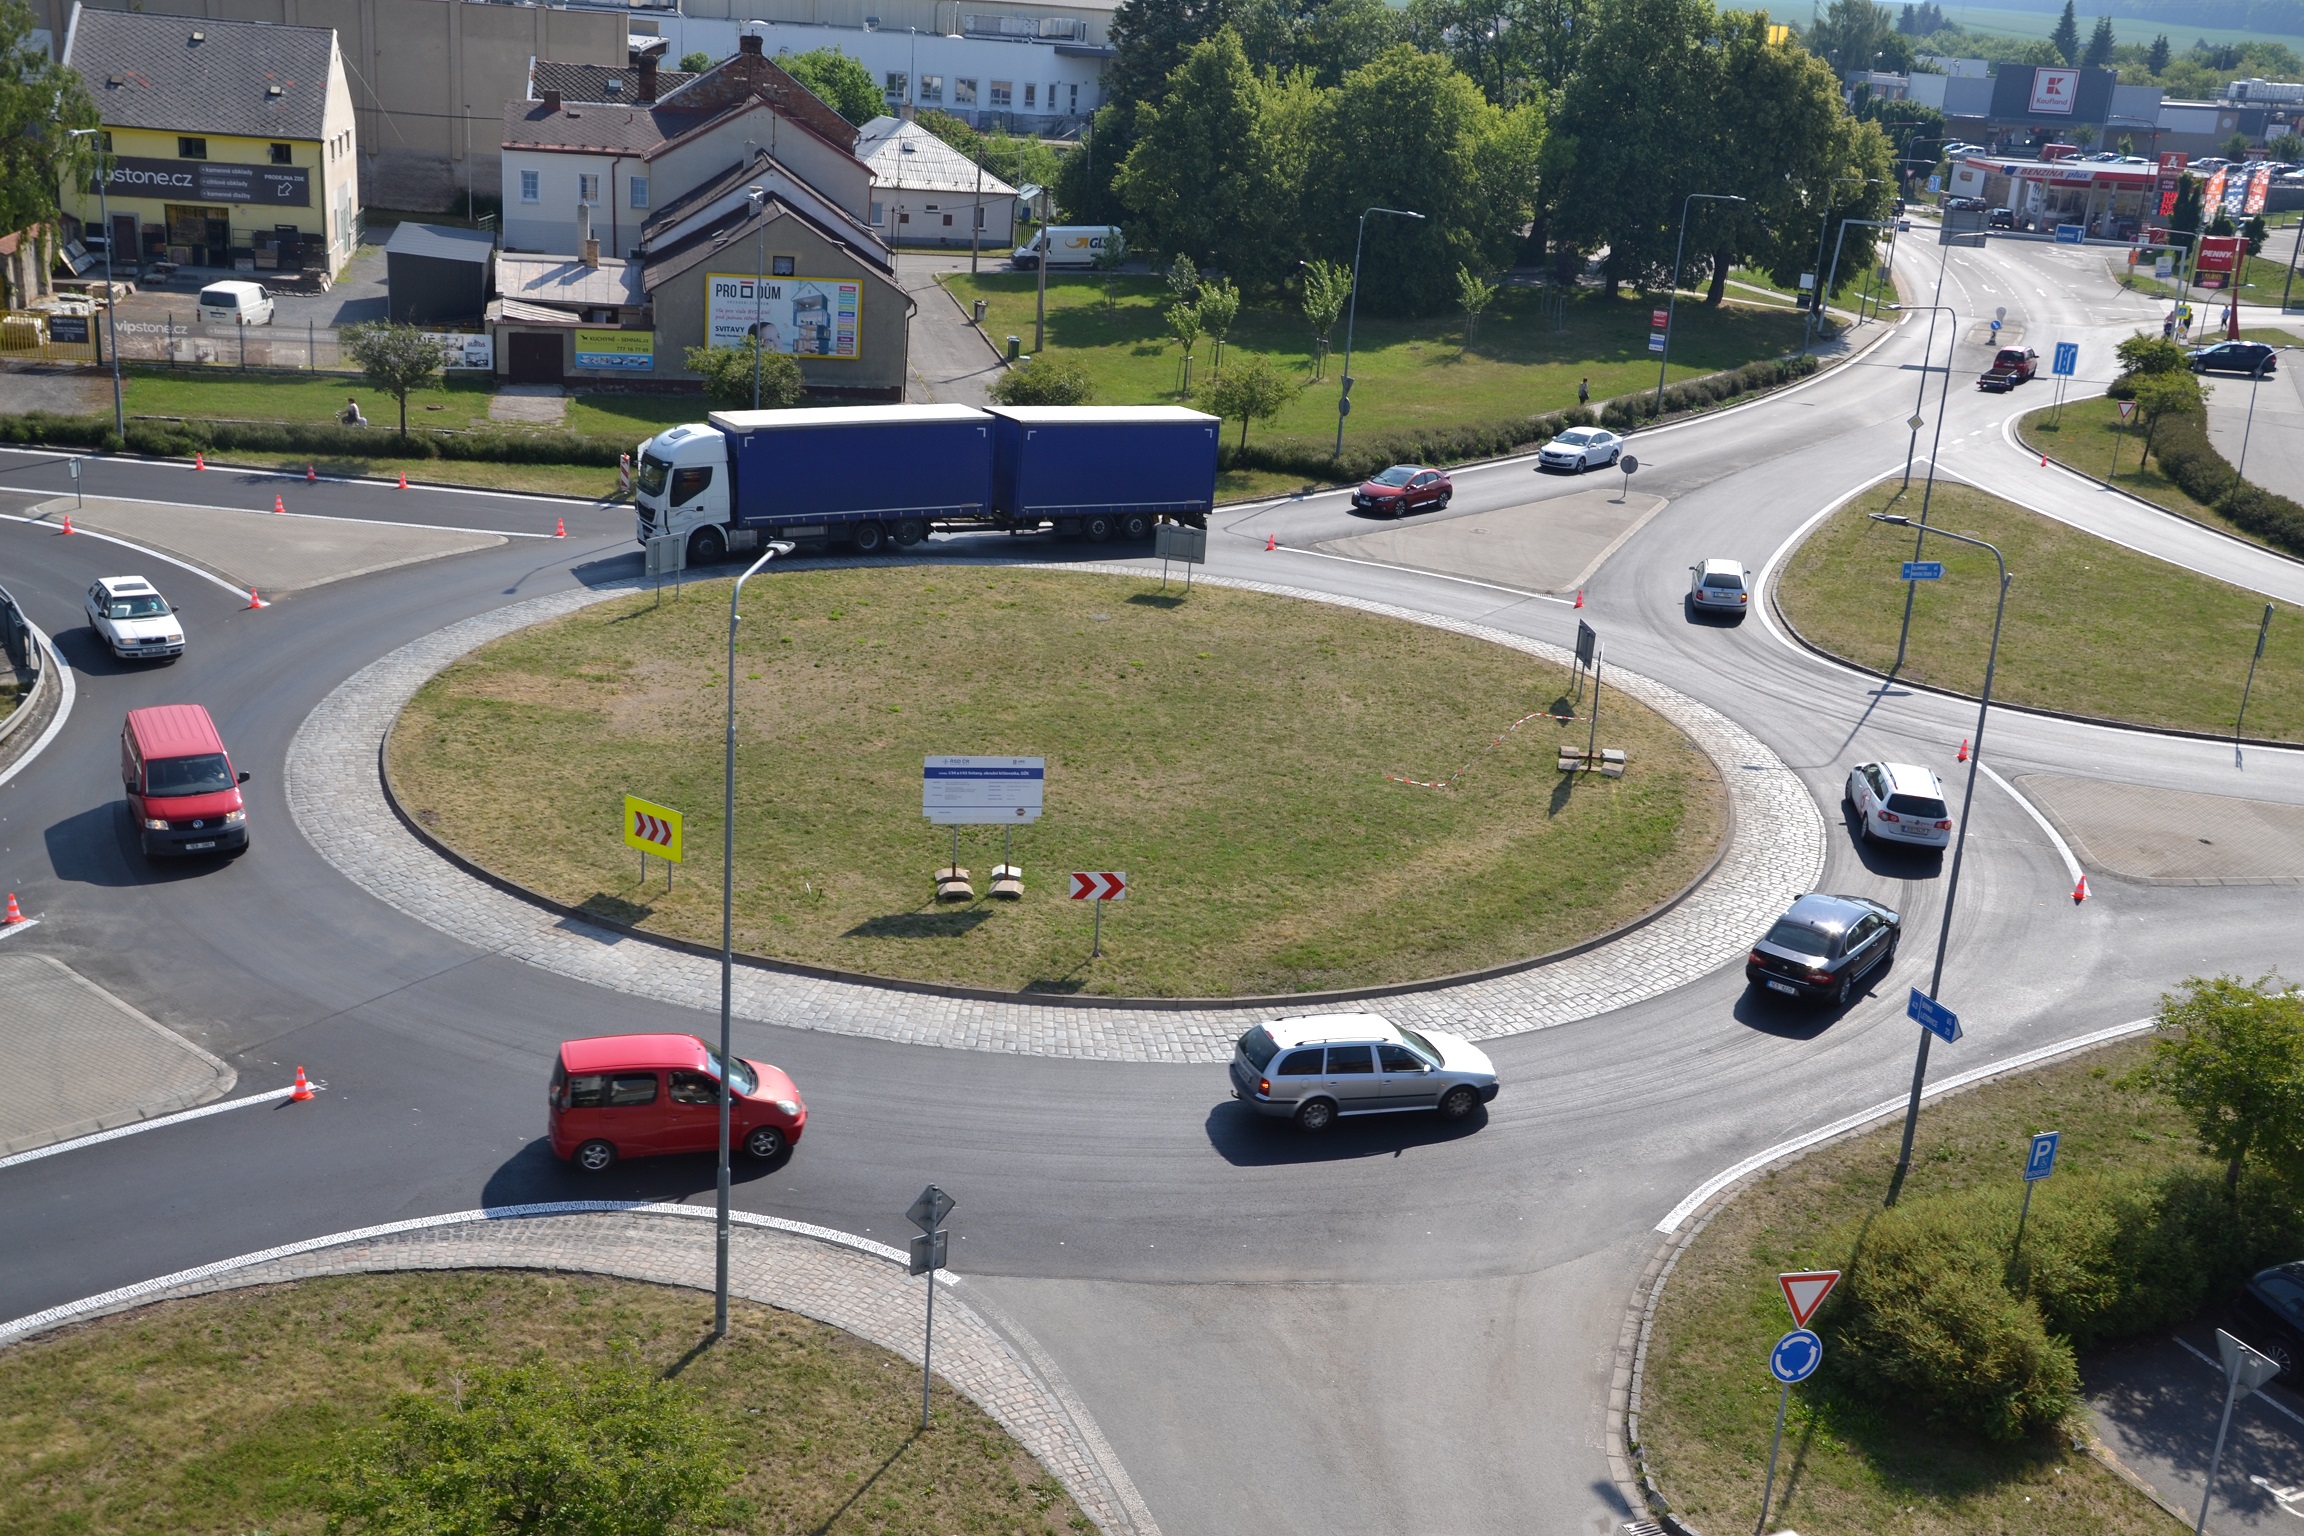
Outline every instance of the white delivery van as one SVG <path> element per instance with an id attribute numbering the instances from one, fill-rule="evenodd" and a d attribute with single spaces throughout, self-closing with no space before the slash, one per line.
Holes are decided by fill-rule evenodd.
<path id="1" fill-rule="evenodd" d="M 1108 243 L 1122 239 L 1120 227 L 1107 225 L 1049 226 L 1031 243 L 1017 248 L 1012 255 L 1013 265 L 1025 268 L 1037 267 L 1045 243 L 1048 265 L 1052 268 L 1090 268 Z"/>
<path id="2" fill-rule="evenodd" d="M 262 285 L 251 281 L 227 280 L 212 284 L 201 290 L 198 296 L 198 317 L 200 321 L 257 325 L 271 324 L 274 316 L 274 301 Z"/>

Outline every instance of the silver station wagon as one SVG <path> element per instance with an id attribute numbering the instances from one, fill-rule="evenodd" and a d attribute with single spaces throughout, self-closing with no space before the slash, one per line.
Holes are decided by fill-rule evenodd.
<path id="1" fill-rule="evenodd" d="M 1325 1131 L 1338 1116 L 1435 1110 L 1447 1120 L 1462 1120 L 1498 1094 L 1499 1084 L 1491 1059 L 1469 1041 L 1447 1033 L 1402 1029 L 1377 1014 L 1330 1014 L 1278 1020 L 1252 1027 L 1239 1038 L 1230 1068 L 1234 1095 L 1264 1116 L 1293 1119 L 1303 1131 Z"/>

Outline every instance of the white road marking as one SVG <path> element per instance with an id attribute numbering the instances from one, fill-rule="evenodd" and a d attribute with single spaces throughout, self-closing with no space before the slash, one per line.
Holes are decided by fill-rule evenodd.
<path id="1" fill-rule="evenodd" d="M 2046 817 L 2034 804 L 1987 764 L 1983 763 L 1979 754 L 1975 765 L 2024 810 L 2047 836 L 2061 857 L 2076 887 L 2084 877 L 2082 868 L 2065 841 Z"/>
<path id="2" fill-rule="evenodd" d="M 39 925 L 40 918 L 27 918 L 11 924 L 0 925 L 0 941 Z"/>
<path id="3" fill-rule="evenodd" d="M 73 668 L 43 633 L 26 617 L 24 621 L 34 638 L 35 643 L 45 649 L 59 673 L 62 694 L 56 715 L 42 733 L 17 761 L 0 770 L 0 785 L 4 785 L 37 758 L 62 730 L 70 715 L 76 696 Z"/>
<path id="4" fill-rule="evenodd" d="M 72 536 L 92 538 L 133 550 L 143 555 L 179 568 L 242 598 L 253 600 L 253 592 L 235 586 L 213 573 L 182 559 L 117 536 L 92 530 L 75 528 Z M 44 518 L 0 513 L 0 520 L 55 529 L 59 526 Z"/>
<path id="5" fill-rule="evenodd" d="M 2215 1370 L 2221 1377 L 2224 1373 L 2224 1367 L 2220 1361 L 2209 1356 L 2186 1340 L 2178 1336 L 2174 1341 L 2182 1348 Z M 2259 1392 L 2253 1397 L 2299 1424 L 2304 1426 L 2304 1417 L 2266 1394 Z M 2268 1491 L 2274 1491 L 2285 1509 L 2288 1496 L 2283 1496 L 2266 1484 Z M 2253 1479 L 2259 1483 L 2263 1479 Z"/>
<path id="6" fill-rule="evenodd" d="M 267 1102 L 285 1099 L 295 1091 L 293 1085 L 257 1094 L 218 1102 L 22 1152 L 0 1159 L 0 1170 L 118 1139 Z M 324 1086 L 314 1083 L 315 1092 Z"/>

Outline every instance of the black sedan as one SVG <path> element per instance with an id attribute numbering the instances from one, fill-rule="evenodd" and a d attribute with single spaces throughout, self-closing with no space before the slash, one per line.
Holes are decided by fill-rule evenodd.
<path id="1" fill-rule="evenodd" d="M 1900 937 L 1900 914 L 1874 901 L 1858 896 L 1817 893 L 1801 896 L 1750 951 L 1745 972 L 1751 986 L 1790 997 L 1824 1001 L 1845 1007 L 1866 975 L 1893 962 Z"/>
<path id="2" fill-rule="evenodd" d="M 2260 367 L 2264 376 L 2271 376 L 2277 372 L 2275 348 L 2262 343 L 2243 341 L 2229 341 L 2196 350 L 2189 353 L 2188 362 L 2193 372 L 2219 372 L 2254 375 Z"/>
<path id="3" fill-rule="evenodd" d="M 2296 1261 L 2264 1270 L 2251 1279 L 2231 1309 L 2229 1332 L 2280 1364 L 2280 1379 L 2292 1385 L 2297 1384 L 2296 1362 L 2304 1356 L 2304 1261 Z"/>

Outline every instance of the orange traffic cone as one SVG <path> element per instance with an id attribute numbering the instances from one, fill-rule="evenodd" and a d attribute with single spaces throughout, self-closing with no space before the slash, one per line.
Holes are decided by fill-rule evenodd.
<path id="1" fill-rule="evenodd" d="M 1969 757 L 1968 746 L 1968 738 L 1963 737 L 1956 754 L 1956 762 L 1967 762 Z"/>
<path id="2" fill-rule="evenodd" d="M 280 494 L 276 492 L 275 501 L 274 514 L 279 515 L 284 515 L 285 510 L 284 505 L 284 500 Z"/>
<path id="3" fill-rule="evenodd" d="M 196 450 L 195 459 L 195 471 L 204 471 L 205 467 L 204 460 L 204 452 Z"/>
<path id="4" fill-rule="evenodd" d="M 245 611 L 259 609 L 270 606 L 261 599 L 253 587 L 249 594 L 250 600 Z"/>
<path id="5" fill-rule="evenodd" d="M 1582 609 L 1584 606 L 1584 594 L 1583 589 L 1578 589 L 1576 593 L 1573 605 L 1573 609 Z"/>
<path id="6" fill-rule="evenodd" d="M 398 481 L 398 489 L 403 490 L 408 489 L 408 482 L 404 471 L 399 474 Z"/>
<path id="7" fill-rule="evenodd" d="M 1268 533 L 1266 551 L 1269 552 L 1276 550 L 1277 546 L 1276 536 Z"/>
<path id="8" fill-rule="evenodd" d="M 305 1075 L 305 1070 L 300 1064 L 296 1070 L 296 1078 L 289 1097 L 290 1102 L 305 1102 L 315 1097 L 315 1091 Z"/>
<path id="9" fill-rule="evenodd" d="M 2040 459 L 2040 467 L 2047 467 L 2049 462 L 2049 458 L 2047 454 L 2043 452 Z"/>
<path id="10" fill-rule="evenodd" d="M 308 461 L 307 470 L 307 483 L 317 483 L 316 468 L 313 461 Z"/>
<path id="11" fill-rule="evenodd" d="M 74 533 L 69 512 L 63 515 L 61 534 L 70 535 Z"/>
<path id="12" fill-rule="evenodd" d="M 556 517 L 556 526 L 554 536 L 556 538 L 566 538 L 564 518 L 560 517 Z"/>
<path id="13" fill-rule="evenodd" d="M 16 895 L 12 892 L 8 894 L 4 921 L 0 919 L 0 925 L 16 925 L 25 921 L 19 907 Z"/>
<path id="14" fill-rule="evenodd" d="M 2083 874 L 2076 884 L 2072 894 L 2072 899 L 2075 905 L 2085 901 L 2088 896 L 2087 882 Z"/>

